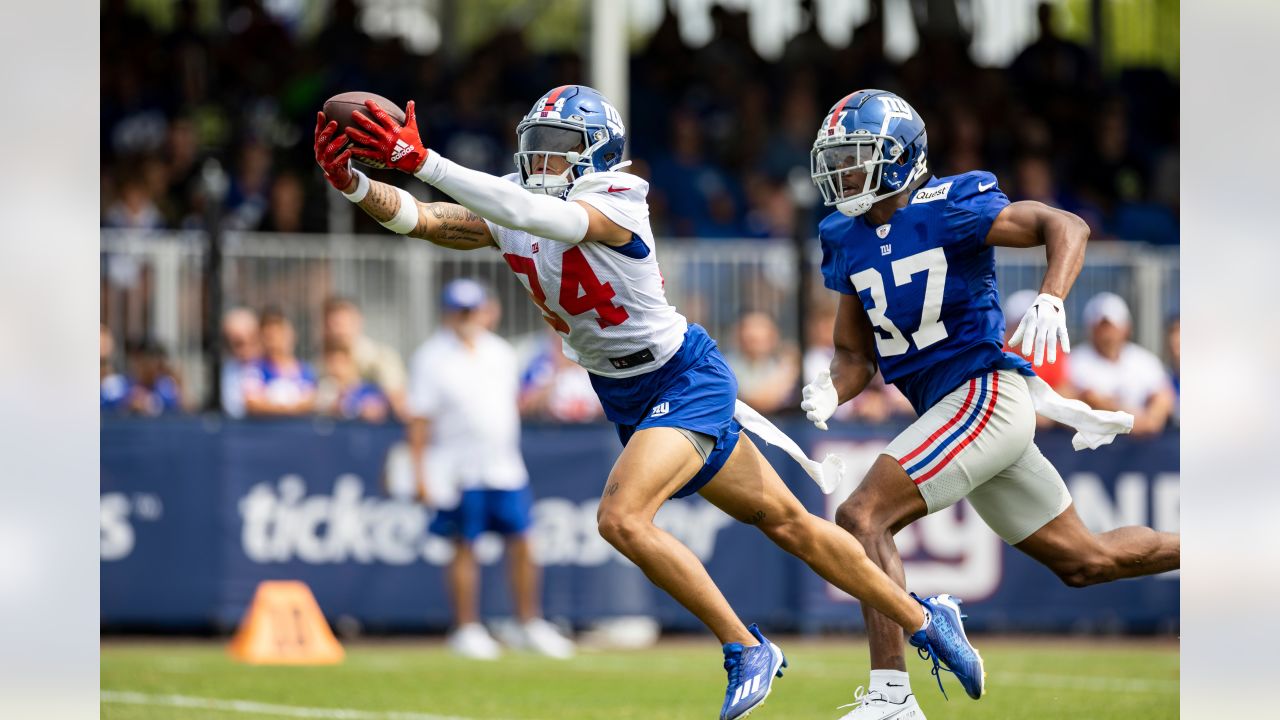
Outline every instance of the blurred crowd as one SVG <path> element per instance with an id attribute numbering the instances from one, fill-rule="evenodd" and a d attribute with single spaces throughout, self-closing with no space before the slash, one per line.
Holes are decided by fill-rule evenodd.
<path id="1" fill-rule="evenodd" d="M 971 61 L 964 32 L 922 26 L 918 53 L 898 65 L 885 58 L 883 22 L 876 15 L 855 30 L 847 48 L 829 48 L 814 28 L 793 39 L 781 61 L 765 62 L 751 46 L 746 15 L 714 7 L 715 39 L 698 50 L 683 44 L 673 11 L 631 57 L 630 137 L 634 171 L 653 180 L 652 219 L 657 236 L 787 238 L 794 231 L 798 213 L 786 181 L 808 173 L 808 151 L 821 118 L 833 103 L 856 88 L 877 87 L 899 92 L 923 115 L 930 129 L 931 169 L 940 176 L 980 168 L 995 171 L 1011 198 L 1044 200 L 1084 216 L 1098 238 L 1178 243 L 1178 84 L 1163 71 L 1132 69 L 1105 75 L 1088 49 L 1058 36 L 1048 4 L 1042 8 L 1040 36 L 1007 68 L 979 68 Z M 399 102 L 417 99 L 422 136 L 443 154 L 464 165 L 500 174 L 510 173 L 516 122 L 547 88 L 586 80 L 580 53 L 534 53 L 519 30 L 501 29 L 457 60 L 411 54 L 398 39 L 375 39 L 361 32 L 354 0 L 334 0 L 322 27 L 307 34 L 267 13 L 260 0 L 227 0 L 215 23 L 202 24 L 193 0 L 176 2 L 172 27 L 159 30 L 122 0 L 105 0 L 102 13 L 102 225 L 144 229 L 201 227 L 211 202 L 222 202 L 226 225 L 235 229 L 323 233 L 328 227 L 326 187 L 313 165 L 309 146 L 315 111 L 334 93 L 357 89 L 373 91 Z M 202 191 L 202 162 L 216 157 L 228 171 L 225 193 Z M 358 229 L 379 230 L 357 213 Z"/>
<path id="2" fill-rule="evenodd" d="M 425 361 L 421 347 L 408 367 L 396 349 L 365 335 L 360 308 L 350 299 L 333 297 L 324 302 L 322 342 L 313 351 L 317 366 L 300 358 L 292 322 L 278 309 L 233 308 L 223 316 L 220 407 L 230 417 L 317 416 L 372 423 L 409 422 L 415 417 L 414 389 L 442 370 Z M 1073 351 L 1035 369 L 1038 375 L 1065 397 L 1078 398 L 1099 409 L 1128 411 L 1135 416 L 1134 435 L 1153 435 L 1178 422 L 1180 382 L 1180 322 L 1176 316 L 1167 321 L 1165 359 L 1131 341 L 1133 319 L 1125 299 L 1104 291 L 1087 300 L 1083 314 L 1087 337 L 1075 339 Z M 766 414 L 798 414 L 800 387 L 830 365 L 834 354 L 835 306 L 824 300 L 811 310 L 805 329 L 807 348 L 803 354 L 781 336 L 776 320 L 767 313 L 752 310 L 740 315 L 731 338 L 724 338 L 725 356 L 739 383 L 739 399 Z M 560 335 L 550 329 L 518 341 L 512 373 L 519 373 L 519 415 L 528 420 L 573 423 L 600 421 L 604 414 L 585 370 L 564 356 Z M 104 324 L 100 336 L 100 404 L 103 413 L 151 416 L 195 410 L 184 403 L 181 378 L 167 360 L 165 349 L 154 343 L 129 344 L 123 351 L 125 371 L 120 371 L 115 340 Z M 440 326 L 422 347 L 463 325 L 489 334 L 496 330 L 501 310 L 493 294 L 473 280 L 460 279 L 446 287 Z M 877 375 L 867 389 L 837 410 L 835 420 L 877 423 L 911 419 L 915 413 L 904 395 Z M 1034 290 L 1022 290 L 1005 297 L 1006 340 L 1037 296 Z"/>

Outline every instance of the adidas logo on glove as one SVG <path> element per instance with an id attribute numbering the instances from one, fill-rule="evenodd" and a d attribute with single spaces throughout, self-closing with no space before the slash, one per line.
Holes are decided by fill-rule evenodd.
<path id="1" fill-rule="evenodd" d="M 415 148 L 401 140 L 397 140 L 396 144 L 391 155 L 391 162 L 396 163 Z"/>

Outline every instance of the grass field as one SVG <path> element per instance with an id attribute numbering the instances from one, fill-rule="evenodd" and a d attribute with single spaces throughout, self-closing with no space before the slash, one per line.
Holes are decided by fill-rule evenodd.
<path id="1" fill-rule="evenodd" d="M 287 718 L 331 718 L 341 720 L 575 720 L 597 719 L 708 720 L 717 717 L 725 680 L 715 641 L 680 640 L 639 652 L 585 652 L 565 663 L 512 653 L 496 663 L 458 661 L 435 641 L 369 642 L 350 644 L 344 664 L 327 667 L 249 667 L 230 661 L 217 641 L 147 642 L 104 640 L 101 655 L 102 719 L 107 720 L 161 719 L 208 720 Z M 914 690 L 931 720 L 946 718 L 1021 719 L 1087 718 L 1091 720 L 1177 718 L 1179 659 L 1176 642 L 1168 641 L 1017 639 L 979 638 L 988 671 L 988 696 L 977 702 L 968 699 L 954 679 L 944 679 L 951 701 L 944 701 L 923 660 L 910 661 Z M 752 720 L 839 718 L 836 706 L 851 702 L 854 688 L 868 677 L 865 645 L 861 637 L 842 642 L 778 638 L 792 665 Z"/>

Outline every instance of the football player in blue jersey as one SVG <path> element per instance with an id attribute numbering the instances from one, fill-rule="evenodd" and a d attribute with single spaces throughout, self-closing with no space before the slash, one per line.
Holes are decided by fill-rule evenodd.
<path id="1" fill-rule="evenodd" d="M 1070 349 L 1062 304 L 1082 266 L 1089 229 L 1079 217 L 1037 202 L 1009 202 L 991 172 L 974 171 L 944 178 L 929 175 L 924 121 L 902 97 L 880 90 L 860 90 L 840 99 L 823 121 L 811 153 L 812 177 L 832 213 L 819 224 L 825 286 L 840 294 L 831 367 L 803 389 L 802 410 L 822 430 L 837 406 L 859 394 L 879 371 L 909 398 L 920 418 L 892 441 L 837 513 L 837 523 L 859 539 L 871 559 L 902 584 L 906 577 L 892 536 L 911 522 L 967 498 L 986 523 L 1006 541 L 1044 564 L 1072 587 L 1173 570 L 1179 566 L 1180 536 L 1131 526 L 1095 535 L 1082 524 L 1060 475 L 1033 443 L 1036 412 L 1077 427 L 1076 447 L 1095 447 L 1132 428 L 1132 416 L 1094 411 L 1078 401 L 1064 401 L 1035 376 L 1030 362 L 1003 351 L 1004 321 L 998 298 L 993 247 L 1046 247 L 1048 266 L 1039 294 L 1011 339 L 1039 365 Z M 924 716 L 909 688 L 901 628 L 864 605 L 872 663 L 870 690 L 859 688 L 847 720 L 922 720 Z"/>

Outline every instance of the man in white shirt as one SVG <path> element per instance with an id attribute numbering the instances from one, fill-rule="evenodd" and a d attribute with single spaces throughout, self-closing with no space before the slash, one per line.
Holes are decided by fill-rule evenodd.
<path id="1" fill-rule="evenodd" d="M 530 649 L 553 658 L 572 657 L 574 646 L 539 615 L 539 572 L 533 561 L 526 534 L 531 524 L 532 495 L 528 487 L 528 475 L 520 453 L 520 424 L 518 412 L 518 364 L 513 347 L 484 327 L 487 292 L 473 280 L 459 279 L 447 284 L 441 301 L 444 309 L 441 329 L 415 352 L 411 364 L 408 439 L 420 501 L 438 510 L 429 530 L 454 541 L 456 553 L 447 572 L 457 628 L 448 641 L 456 653 L 477 659 L 495 659 L 501 653 L 498 644 L 478 620 L 479 573 L 472 547 L 479 535 L 490 530 L 505 536 L 516 614 L 521 626 L 520 641 Z"/>
<path id="2" fill-rule="evenodd" d="M 1132 323 L 1129 308 L 1123 299 L 1114 293 L 1102 292 L 1090 299 L 1084 310 L 1085 321 L 1090 331 L 1090 344 L 1072 353 L 1068 376 L 1085 403 L 1098 410 L 1122 410 L 1134 415 L 1133 435 L 1151 435 L 1163 431 L 1173 409 L 1174 399 L 1172 388 L 1159 358 L 1151 352 L 1129 341 Z"/>

